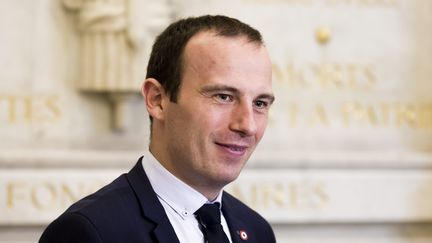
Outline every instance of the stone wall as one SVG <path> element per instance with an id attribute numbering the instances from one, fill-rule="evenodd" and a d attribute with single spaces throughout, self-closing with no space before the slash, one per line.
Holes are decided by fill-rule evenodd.
<path id="1" fill-rule="evenodd" d="M 432 73 L 432 2 L 425 0 L 186 0 L 157 1 L 143 0 L 78 1 L 70 0 L 19 0 L 0 3 L 0 63 L 0 242 L 36 242 L 44 227 L 72 203 L 129 170 L 148 144 L 148 115 L 139 94 L 139 88 L 144 76 L 148 53 L 155 35 L 172 20 L 185 16 L 205 14 L 226 14 L 240 19 L 261 30 L 273 61 L 274 88 L 277 97 L 266 134 L 241 177 L 227 189 L 259 211 L 273 224 L 279 243 L 309 243 L 319 241 L 325 243 L 424 243 L 432 241 Z M 91 22 L 99 16 L 109 16 L 106 22 Z M 119 63 L 120 59 L 129 64 L 125 70 Z"/>

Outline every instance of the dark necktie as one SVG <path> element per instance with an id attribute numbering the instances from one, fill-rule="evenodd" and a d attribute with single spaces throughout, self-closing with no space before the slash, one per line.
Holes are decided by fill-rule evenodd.
<path id="1" fill-rule="evenodd" d="M 222 227 L 221 223 L 220 214 L 219 203 L 215 203 L 213 204 L 205 204 L 194 213 L 196 216 L 200 224 L 200 227 L 204 235 L 205 241 L 209 243 L 230 243 Z"/>

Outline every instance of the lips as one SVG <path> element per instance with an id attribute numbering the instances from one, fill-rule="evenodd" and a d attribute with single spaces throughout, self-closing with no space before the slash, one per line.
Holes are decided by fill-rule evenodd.
<path id="1" fill-rule="evenodd" d="M 245 153 L 245 152 L 249 146 L 245 145 L 234 144 L 226 143 L 220 143 L 216 142 L 217 145 L 232 153 L 241 155 Z"/>

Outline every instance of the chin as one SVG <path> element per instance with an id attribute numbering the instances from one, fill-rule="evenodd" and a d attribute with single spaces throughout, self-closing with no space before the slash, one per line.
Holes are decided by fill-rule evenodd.
<path id="1" fill-rule="evenodd" d="M 229 173 L 222 175 L 221 176 L 219 181 L 220 181 L 225 185 L 226 185 L 236 180 L 238 177 L 240 173 L 239 172 L 237 173 L 232 173 L 232 170 L 231 173 Z"/>

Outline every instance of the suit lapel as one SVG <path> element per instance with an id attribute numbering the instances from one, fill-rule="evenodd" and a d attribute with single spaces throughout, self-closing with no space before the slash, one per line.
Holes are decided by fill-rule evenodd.
<path id="1" fill-rule="evenodd" d="M 230 232 L 233 243 L 257 243 L 256 239 L 253 236 L 252 232 L 249 232 L 247 225 L 240 216 L 238 216 L 234 206 L 227 196 L 227 192 L 223 192 L 222 205 L 222 212 L 227 222 Z"/>
<path id="2" fill-rule="evenodd" d="M 163 207 L 160 202 L 155 193 L 142 166 L 142 156 L 136 164 L 127 175 L 128 180 L 138 199 L 144 217 L 148 218 L 150 221 L 154 222 L 155 226 L 153 230 L 154 237 L 161 243 L 180 243 L 170 222 L 165 212 Z"/>

